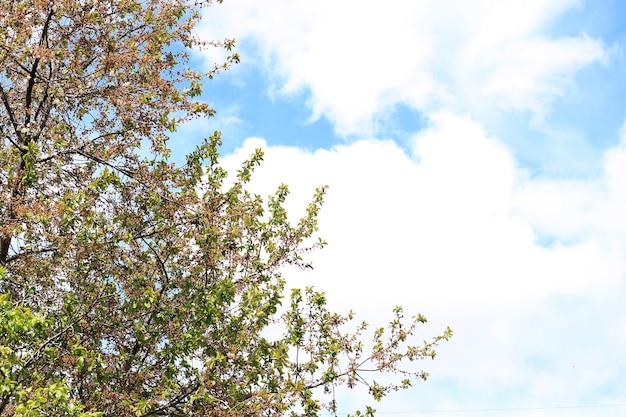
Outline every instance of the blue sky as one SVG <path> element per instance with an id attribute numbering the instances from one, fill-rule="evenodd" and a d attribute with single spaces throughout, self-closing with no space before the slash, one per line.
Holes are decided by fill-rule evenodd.
<path id="1" fill-rule="evenodd" d="M 449 324 L 456 333 L 434 362 L 422 364 L 432 373 L 429 381 L 374 406 L 380 411 L 418 417 L 424 411 L 467 416 L 622 416 L 626 409 L 626 231 L 626 106 L 625 4 L 619 1 L 535 0 L 473 0 L 371 1 L 231 0 L 207 9 L 198 34 L 210 39 L 235 36 L 242 63 L 208 83 L 203 98 L 218 110 L 216 118 L 185 126 L 176 140 L 176 150 L 182 153 L 199 133 L 220 129 L 224 136 L 224 164 L 234 168 L 257 147 L 264 147 L 267 156 L 252 185 L 267 195 L 281 182 L 291 185 L 290 212 L 299 216 L 317 184 L 331 186 L 320 220 L 320 232 L 330 246 L 312 255 L 317 269 L 306 274 L 287 270 L 291 286 L 311 284 L 327 292 L 331 304 L 340 310 L 355 309 L 361 318 L 377 323 L 397 304 L 431 319 L 422 336 L 426 339 Z M 194 56 L 194 64 L 208 68 L 224 56 L 217 50 Z M 349 411 L 364 401 L 360 394 L 341 393 L 340 411 Z"/>

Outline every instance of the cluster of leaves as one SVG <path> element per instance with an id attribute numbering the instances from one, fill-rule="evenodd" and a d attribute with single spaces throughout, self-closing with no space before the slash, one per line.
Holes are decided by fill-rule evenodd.
<path id="1" fill-rule="evenodd" d="M 33 313 L 29 309 L 11 303 L 8 294 L 1 294 L 0 299 L 0 394 L 3 398 L 9 394 L 13 397 L 13 401 L 4 405 L 6 414 L 23 417 L 45 415 L 67 415 L 79 417 L 96 417 L 102 413 L 84 411 L 84 406 L 68 397 L 68 388 L 65 382 L 55 377 L 42 374 L 42 369 L 32 366 L 42 358 L 53 358 L 58 355 L 55 346 L 48 343 L 52 340 L 47 339 L 52 323 L 41 316 Z M 79 358 L 83 358 L 82 365 L 84 367 L 84 356 L 86 349 L 76 342 L 72 347 Z M 4 276 L 5 270 L 0 270 L 0 276 Z"/>
<path id="2" fill-rule="evenodd" d="M 0 3 L 0 265 L 0 415 L 167 416 L 316 414 L 324 407 L 336 411 L 336 403 L 323 404 L 315 395 L 318 390 L 329 392 L 338 384 L 367 384 L 375 400 L 392 390 L 409 386 L 411 377 L 425 377 L 425 373 L 403 371 L 402 363 L 434 356 L 434 346 L 451 335 L 449 331 L 418 347 L 406 344 L 423 317 L 419 316 L 406 325 L 399 308 L 388 329 L 375 330 L 371 350 L 362 342 L 365 323 L 349 334 L 344 327 L 352 318 L 328 312 L 324 295 L 309 289 L 293 292 L 285 311 L 280 310 L 286 284 L 280 272 L 287 264 L 307 268 L 306 252 L 325 244 L 314 235 L 325 188 L 318 188 L 303 218 L 292 225 L 283 206 L 289 190 L 283 185 L 266 201 L 246 189 L 254 168 L 263 160 L 260 150 L 244 163 L 232 182 L 219 163 L 220 134 L 216 131 L 188 155 L 185 165 L 173 165 L 167 145 L 168 136 L 181 123 L 195 117 L 210 117 L 215 111 L 195 98 L 201 94 L 201 81 L 240 59 L 235 52 L 205 75 L 185 68 L 190 49 L 213 45 L 231 50 L 234 41 L 202 42 L 191 32 L 204 4 L 192 4 L 186 0 L 8 0 Z M 368 372 L 401 372 L 402 382 L 382 386 L 363 377 Z M 271 338 L 266 330 L 274 325 L 281 331 Z"/>

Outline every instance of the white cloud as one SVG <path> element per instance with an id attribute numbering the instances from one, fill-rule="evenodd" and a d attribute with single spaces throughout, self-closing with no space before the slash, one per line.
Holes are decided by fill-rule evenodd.
<path id="1" fill-rule="evenodd" d="M 293 197 L 288 203 L 291 213 L 301 212 L 317 184 L 331 185 L 320 219 L 320 234 L 329 241 L 329 247 L 313 255 L 316 269 L 307 273 L 288 271 L 291 285 L 312 285 L 327 292 L 332 305 L 343 312 L 353 307 L 364 318 L 379 324 L 394 304 L 404 305 L 409 313 L 424 312 L 434 321 L 424 338 L 450 325 L 457 333 L 435 362 L 426 364 L 434 379 L 378 409 L 415 410 L 428 406 L 443 409 L 510 404 L 521 406 L 579 404 L 591 398 L 594 402 L 612 401 L 611 393 L 597 394 L 615 382 L 626 365 L 620 354 L 626 346 L 620 334 L 625 317 L 609 313 L 622 304 L 626 266 L 623 255 L 626 239 L 622 227 L 626 145 L 608 151 L 604 174 L 593 181 L 581 182 L 534 179 L 518 168 L 508 149 L 472 120 L 441 113 L 432 119 L 430 127 L 414 138 L 414 156 L 410 157 L 392 141 L 366 140 L 313 153 L 290 147 L 268 147 L 262 139 L 248 140 L 242 148 L 224 159 L 225 166 L 235 166 L 257 146 L 266 148 L 266 158 L 251 186 L 267 195 L 283 180 L 292 185 Z M 540 246 L 537 238 L 544 233 L 558 240 L 551 247 Z M 415 403 L 414 395 L 430 399 Z"/>
<path id="2" fill-rule="evenodd" d="M 549 108 L 551 101 L 571 87 L 571 79 L 576 70 L 589 64 L 606 61 L 608 54 L 602 43 L 584 34 L 557 38 L 548 37 L 543 33 L 548 25 L 562 13 L 580 6 L 579 2 L 571 0 L 493 1 L 484 0 L 470 2 L 459 0 L 409 2 L 397 0 L 385 2 L 347 0 L 339 2 L 314 2 L 287 0 L 275 0 L 270 4 L 247 0 L 225 3 L 208 11 L 200 32 L 208 38 L 231 35 L 258 48 L 262 61 L 257 63 L 272 77 L 278 91 L 285 94 L 303 90 L 311 91 L 309 103 L 314 117 L 324 115 L 330 119 L 340 134 L 372 132 L 374 115 L 383 113 L 399 102 L 428 113 L 445 108 L 477 113 L 497 109 L 531 110 L 539 120 Z"/>
<path id="3" fill-rule="evenodd" d="M 622 215 L 626 210 L 626 129 L 623 129 L 621 143 L 605 152 L 603 166 L 603 174 L 601 178 L 577 180 L 540 179 L 524 184 L 517 196 L 516 208 L 521 215 L 528 219 L 530 225 L 540 233 L 549 235 L 566 242 L 571 241 L 600 240 L 608 244 L 618 253 L 626 249 L 624 238 L 626 234 L 626 218 Z"/>
<path id="4" fill-rule="evenodd" d="M 330 248 L 317 254 L 318 272 L 315 276 L 320 281 L 367 304 L 372 290 L 382 286 L 388 290 L 376 292 L 381 305 L 414 303 L 459 308 L 504 304 L 562 293 L 575 293 L 593 287 L 611 285 L 625 270 L 618 253 L 601 234 L 562 237 L 558 231 L 574 233 L 580 227 L 599 227 L 585 219 L 589 184 L 547 182 L 528 178 L 524 171 L 518 169 L 510 153 L 497 139 L 488 137 L 479 125 L 469 120 L 441 113 L 434 118 L 431 127 L 415 137 L 415 162 L 392 142 L 370 140 L 312 153 L 289 147 L 270 147 L 259 173 L 267 195 L 283 180 L 291 183 L 294 190 L 293 207 L 303 208 L 317 185 L 330 184 L 326 205 L 320 219 L 322 234 L 329 242 Z M 621 206 L 613 206 L 614 200 L 603 198 L 606 203 L 593 210 L 603 224 L 613 219 L 619 223 Z M 251 148 L 266 145 L 257 139 L 248 143 L 238 153 L 227 158 L 228 165 L 251 153 Z M 548 248 L 537 243 L 542 235 L 554 236 L 556 243 Z M 611 182 L 611 173 L 594 187 Z"/>
<path id="5" fill-rule="evenodd" d="M 607 58 L 602 46 L 599 42 L 584 35 L 577 37 L 571 37 L 554 40 L 539 38 L 532 38 L 513 41 L 492 52 L 480 55 L 476 60 L 489 59 L 493 64 L 474 75 L 478 78 L 485 77 L 481 86 L 484 98 L 495 98 L 500 107 L 534 111 L 540 116 L 546 111 L 551 99 L 563 93 L 571 84 L 571 77 L 574 71 L 593 62 L 605 62 Z"/>

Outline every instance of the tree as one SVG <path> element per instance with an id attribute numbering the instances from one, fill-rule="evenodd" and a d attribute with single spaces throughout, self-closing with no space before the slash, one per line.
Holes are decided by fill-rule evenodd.
<path id="1" fill-rule="evenodd" d="M 240 60 L 235 52 L 205 75 L 187 68 L 189 50 L 213 46 L 233 50 L 234 40 L 202 42 L 191 31 L 210 1 L 166 0 L 6 0 L 0 4 L 0 265 L 0 415 L 168 416 L 317 414 L 323 407 L 336 411 L 334 399 L 324 405 L 315 393 L 331 392 L 337 384 L 366 385 L 377 400 L 393 389 L 408 388 L 412 377 L 426 377 L 425 372 L 404 370 L 404 363 L 434 356 L 437 342 L 450 336 L 450 331 L 414 347 L 408 339 L 425 318 L 419 315 L 407 323 L 398 307 L 388 328 L 375 329 L 371 346 L 364 344 L 365 322 L 350 333 L 343 327 L 352 319 L 327 310 L 324 295 L 310 288 L 293 291 L 285 303 L 282 269 L 286 264 L 307 268 L 306 251 L 325 245 L 315 234 L 325 188 L 317 189 L 303 219 L 290 224 L 283 205 L 289 191 L 283 185 L 266 201 L 246 189 L 254 168 L 263 160 L 261 150 L 251 155 L 227 187 L 227 173 L 219 164 L 220 132 L 208 136 L 179 166 L 171 162 L 167 139 L 179 124 L 196 117 L 211 117 L 215 111 L 199 100 L 203 81 Z M 398 383 L 380 384 L 362 377 L 367 370 L 401 373 Z"/>

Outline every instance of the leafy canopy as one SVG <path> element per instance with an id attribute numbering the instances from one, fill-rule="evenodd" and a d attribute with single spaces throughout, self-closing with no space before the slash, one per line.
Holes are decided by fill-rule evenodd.
<path id="1" fill-rule="evenodd" d="M 171 162 L 167 141 L 178 125 L 196 117 L 211 117 L 215 111 L 199 99 L 203 81 L 240 60 L 235 52 L 205 75 L 188 68 L 189 51 L 210 47 L 233 48 L 234 40 L 202 41 L 193 35 L 193 27 L 210 1 L 164 0 L 8 0 L 0 3 L 0 295 L 0 415 L 15 416 L 241 416 L 297 414 L 316 415 L 323 409 L 336 410 L 334 399 L 322 396 L 343 383 L 352 388 L 364 383 L 377 401 L 391 390 L 409 387 L 412 377 L 426 378 L 426 373 L 404 369 L 405 363 L 435 356 L 434 348 L 450 331 L 414 347 L 408 340 L 425 318 L 420 315 L 406 322 L 399 307 L 388 327 L 374 330 L 371 342 L 364 339 L 367 324 L 345 327 L 352 318 L 327 311 L 324 294 L 309 288 L 293 291 L 285 301 L 285 281 L 280 272 L 287 264 L 309 269 L 305 253 L 325 243 L 314 235 L 325 188 L 318 189 L 300 221 L 289 223 L 284 205 L 289 190 L 283 185 L 266 201 L 246 189 L 253 170 L 262 160 L 262 151 L 255 152 L 226 186 L 227 172 L 219 165 L 220 132 L 213 132 L 179 166 Z M 368 371 L 399 373 L 398 382 L 385 385 L 364 377 Z"/>

